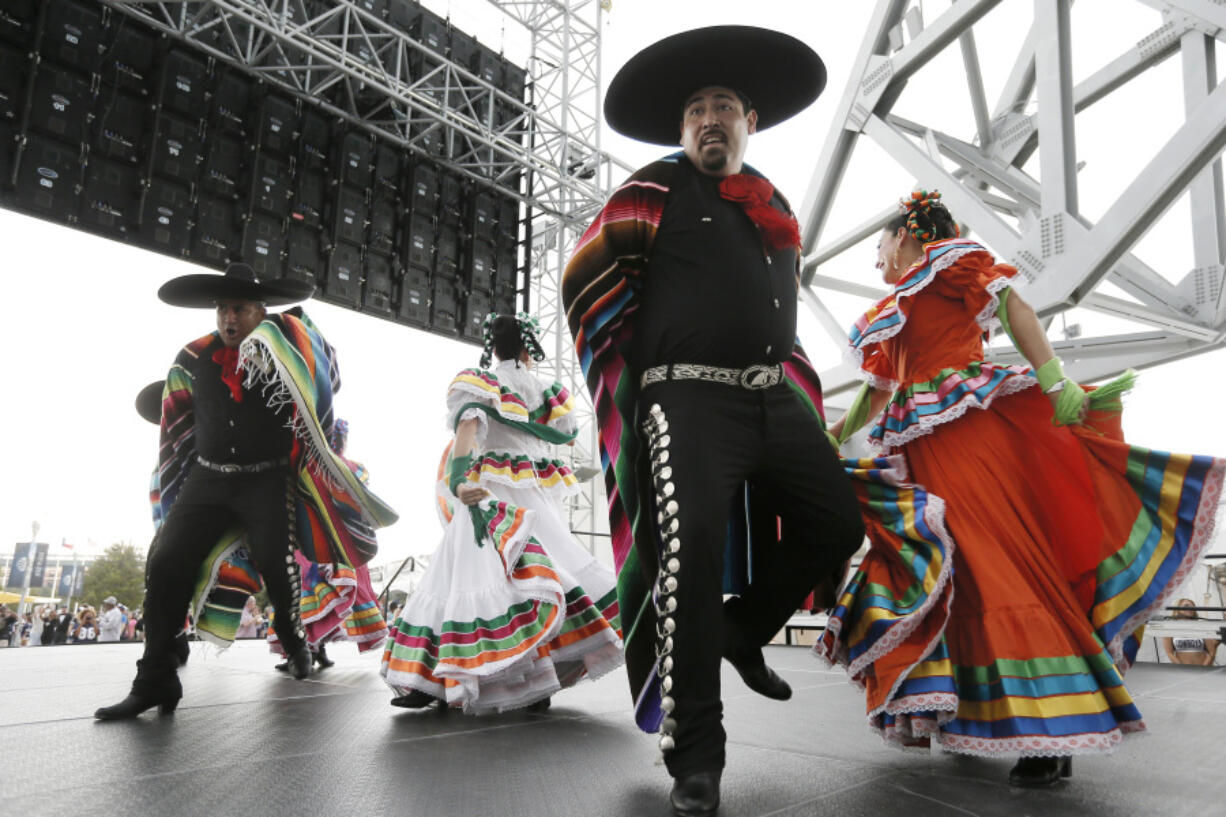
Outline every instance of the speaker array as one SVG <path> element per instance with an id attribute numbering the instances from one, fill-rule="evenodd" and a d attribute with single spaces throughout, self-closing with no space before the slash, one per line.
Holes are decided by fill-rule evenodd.
<path id="1" fill-rule="evenodd" d="M 497 185 L 476 184 L 448 168 L 446 133 L 413 154 L 281 90 L 95 2 L 4 0 L 0 3 L 0 206 L 219 269 L 232 260 L 247 260 L 265 277 L 310 280 L 323 300 L 444 335 L 479 343 L 485 313 L 515 311 L 525 258 L 516 175 Z M 521 99 L 526 73 L 410 0 L 361 0 L 358 5 L 433 48 L 438 60 L 454 60 Z M 431 71 L 431 55 L 421 54 L 416 70 Z M 288 5 L 310 14 L 312 3 L 293 0 Z M 495 117 L 511 117 L 514 111 L 496 109 Z"/>

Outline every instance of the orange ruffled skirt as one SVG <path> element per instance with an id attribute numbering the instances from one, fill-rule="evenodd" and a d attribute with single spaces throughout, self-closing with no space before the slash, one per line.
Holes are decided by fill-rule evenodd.
<path id="1" fill-rule="evenodd" d="M 825 635 L 814 648 L 825 660 L 847 664 L 853 680 L 865 688 L 870 725 L 892 743 L 920 747 L 934 740 L 949 751 L 982 755 L 1062 755 L 1113 750 L 1125 734 L 1145 727 L 1121 677 L 1137 654 L 1139 629 L 1186 577 L 1211 540 L 1226 460 L 1155 452 L 1123 443 L 1117 416 L 1092 416 L 1084 426 L 1053 427 L 1050 403 L 1035 387 L 971 410 L 902 447 L 910 479 L 944 502 L 944 523 L 951 540 L 917 552 L 917 542 L 875 535 L 874 519 L 866 518 L 873 547 L 842 593 Z"/>

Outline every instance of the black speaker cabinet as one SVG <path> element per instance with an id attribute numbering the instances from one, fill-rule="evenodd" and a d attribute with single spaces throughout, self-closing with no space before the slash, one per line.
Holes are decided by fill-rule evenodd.
<path id="1" fill-rule="evenodd" d="M 155 250 L 175 256 L 185 255 L 189 248 L 189 238 L 193 211 L 189 187 L 155 177 L 150 179 L 141 204 L 138 233 L 142 244 Z"/>

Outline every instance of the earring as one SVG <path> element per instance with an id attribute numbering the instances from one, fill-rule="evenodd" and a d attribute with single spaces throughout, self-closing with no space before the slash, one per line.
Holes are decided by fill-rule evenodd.
<path id="1" fill-rule="evenodd" d="M 898 261 L 899 252 L 901 245 L 901 241 L 900 243 L 893 252 L 891 258 L 891 262 L 892 270 L 897 271 L 899 267 L 899 259 Z"/>

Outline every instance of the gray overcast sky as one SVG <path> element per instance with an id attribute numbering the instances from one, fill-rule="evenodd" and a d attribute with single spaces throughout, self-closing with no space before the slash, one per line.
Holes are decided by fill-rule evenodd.
<path id="1" fill-rule="evenodd" d="M 29 538 L 32 519 L 41 522 L 40 541 L 105 545 L 123 539 L 144 547 L 152 531 L 146 498 L 147 479 L 156 457 L 156 430 L 136 417 L 131 404 L 139 388 L 163 376 L 180 345 L 211 330 L 212 312 L 175 309 L 159 303 L 154 293 L 163 280 L 198 268 L 168 258 L 1 210 L 7 285 L 0 331 L 10 358 L 3 417 L 11 445 L 0 517 L 0 550 Z M 370 467 L 373 488 L 402 513 L 401 522 L 381 533 L 378 563 L 434 550 L 439 533 L 432 502 L 434 466 L 449 434 L 443 428 L 443 391 L 456 370 L 476 363 L 478 349 L 313 301 L 308 310 L 339 351 L 344 386 L 337 398 L 337 413 L 351 421 L 350 454 Z M 874 3 L 825 0 L 759 0 L 755 3 L 614 0 L 603 29 L 605 80 L 634 52 L 669 33 L 703 25 L 738 23 L 784 29 L 812 45 L 828 64 L 829 82 L 824 96 L 802 116 L 751 139 L 747 158 L 800 206 Z M 1078 130 L 1082 210 L 1094 219 L 1182 119 L 1177 58 L 1138 81 L 1135 92 L 1088 114 Z M 1220 377 L 1224 359 L 1221 352 L 1145 372 L 1124 416 L 1129 437 L 1138 443 L 1197 453 L 1226 454 L 1226 432 L 1219 423 L 1198 421 L 1222 399 Z M 1075 79 L 1097 69 L 1162 24 L 1159 14 L 1136 1 L 1080 0 L 1073 8 L 1076 37 Z M 847 174 L 848 207 L 834 215 L 828 237 L 908 192 L 911 181 L 885 156 L 867 149 Z M 900 111 L 939 111 L 948 131 L 970 140 L 973 128 L 959 65 L 946 61 L 920 73 L 905 93 Z M 1007 0 L 976 29 L 990 99 L 1004 79 L 1031 14 L 1030 0 Z M 515 34 L 486 3 L 426 2 L 490 45 L 503 41 L 514 57 Z M 1175 281 L 1191 267 L 1190 252 L 1175 227 L 1147 235 L 1141 256 Z M 870 242 L 823 271 L 877 285 Z M 630 142 L 606 131 L 604 148 L 635 167 L 662 155 L 662 149 Z M 806 319 L 800 334 L 821 368 L 838 362 L 841 350 Z M 847 326 L 867 304 L 850 297 L 831 304 Z M 925 2 L 925 14 L 935 18 L 949 3 Z M 1170 220 L 1186 222 L 1187 202 L 1172 208 Z"/>

